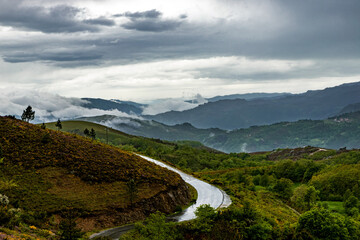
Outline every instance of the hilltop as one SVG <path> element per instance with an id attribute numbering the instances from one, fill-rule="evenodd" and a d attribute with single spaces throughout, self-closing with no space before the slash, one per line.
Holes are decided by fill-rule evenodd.
<path id="1" fill-rule="evenodd" d="M 179 175 L 151 163 L 133 154 L 82 136 L 48 129 L 43 129 L 38 126 L 21 121 L 0 116 L 0 156 L 3 160 L 0 176 L 0 183 L 1 193 L 9 197 L 10 205 L 28 212 L 44 213 L 49 224 L 52 216 L 59 220 L 65 211 L 75 210 L 81 214 L 77 224 L 85 231 L 118 225 L 142 219 L 150 213 L 158 210 L 169 214 L 179 205 L 187 204 L 190 198 L 187 187 Z M 137 193 L 133 203 L 130 199 L 127 183 L 132 180 L 136 183 Z"/>

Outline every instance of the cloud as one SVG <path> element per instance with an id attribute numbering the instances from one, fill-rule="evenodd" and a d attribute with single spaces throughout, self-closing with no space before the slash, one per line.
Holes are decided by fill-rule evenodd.
<path id="1" fill-rule="evenodd" d="M 67 120 L 82 117 L 86 117 L 102 115 L 111 115 L 131 118 L 134 117 L 139 118 L 136 116 L 131 115 L 115 110 L 111 110 L 107 111 L 99 109 L 90 109 L 82 107 L 82 104 L 87 102 L 78 98 L 68 98 L 57 95 L 35 90 L 28 91 L 22 90 L 14 90 L 2 89 L 2 94 L 0 97 L 0 115 L 15 115 L 19 117 L 27 106 L 30 104 L 35 112 L 35 123 L 53 121 L 59 118 L 63 120 Z"/>
<path id="2" fill-rule="evenodd" d="M 129 118 L 123 117 L 111 116 L 113 117 L 109 117 L 108 119 L 97 122 L 98 123 L 102 125 L 103 125 L 117 129 L 120 126 L 118 125 L 124 124 L 131 127 L 137 128 L 141 127 L 141 124 L 137 121 L 133 119 L 136 119 L 137 118 Z M 137 119 L 141 119 L 142 118 L 138 118 Z"/>
<path id="3" fill-rule="evenodd" d="M 115 24 L 113 20 L 107 19 L 103 17 L 99 18 L 82 20 L 79 16 L 85 14 L 85 10 L 80 8 L 75 7 L 68 5 L 59 5 L 47 8 L 40 6 L 29 6 L 24 4 L 24 1 L 12 1 L 0 0 L 0 25 L 9 26 L 21 29 L 40 31 L 46 33 L 64 33 L 81 32 L 85 31 L 90 32 L 96 32 L 100 30 L 99 25 L 106 26 L 112 26 Z"/>
<path id="4" fill-rule="evenodd" d="M 180 26 L 186 17 L 185 15 L 180 16 L 179 19 L 161 19 L 162 13 L 155 9 L 147 11 L 141 12 L 133 12 L 135 13 L 128 12 L 121 15 L 128 18 L 129 22 L 122 24 L 121 26 L 129 30 L 133 30 L 149 32 L 161 32 L 166 31 L 173 30 Z"/>
<path id="5" fill-rule="evenodd" d="M 1 79 L 1 86 L 12 87 L 16 86 L 50 90 L 67 96 L 96 97 L 106 97 L 136 99 L 164 98 L 173 96 L 180 97 L 185 89 L 190 88 L 207 96 L 217 94 L 238 93 L 246 90 L 259 91 L 259 86 L 271 86 L 290 86 L 280 91 L 298 92 L 304 90 L 326 86 L 326 80 L 329 84 L 339 84 L 346 81 L 354 81 L 360 74 L 360 29 L 358 25 L 360 18 L 360 0 L 341 1 L 337 0 L 297 1 L 275 0 L 271 1 L 253 0 L 213 0 L 195 1 L 187 0 L 176 2 L 155 0 L 151 1 L 140 0 L 126 1 L 106 0 L 102 1 L 38 0 L 0 0 L 0 53 L 6 64 L 0 61 Z M 294 79 L 305 82 L 300 87 L 295 87 L 290 83 Z"/>
<path id="6" fill-rule="evenodd" d="M 55 50 L 45 50 L 41 52 L 32 52 L 34 53 L 28 52 L 27 53 L 21 52 L 16 52 L 8 54 L 3 55 L 3 61 L 13 63 L 26 62 L 40 61 L 63 62 L 67 62 L 82 61 L 80 62 L 97 60 L 102 58 L 102 55 L 92 49 L 88 49 L 88 51 L 81 49 L 74 50 L 64 49 L 60 48 Z"/>
<path id="7" fill-rule="evenodd" d="M 88 24 L 95 25 L 112 26 L 113 26 L 115 25 L 115 21 L 111 19 L 108 19 L 104 17 L 98 17 L 100 18 L 90 19 L 84 20 L 83 22 Z"/>
<path id="8" fill-rule="evenodd" d="M 153 10 L 150 10 L 142 12 L 136 12 L 132 13 L 130 12 L 126 12 L 126 13 L 122 15 L 132 19 L 143 18 L 158 18 L 163 14 L 155 9 L 151 9 Z"/>
<path id="9" fill-rule="evenodd" d="M 170 111 L 182 111 L 191 109 L 196 107 L 207 102 L 200 94 L 197 94 L 194 98 L 194 99 L 189 100 L 183 99 L 163 99 L 157 100 L 151 103 L 144 109 L 142 114 L 145 115 L 154 115 Z"/>

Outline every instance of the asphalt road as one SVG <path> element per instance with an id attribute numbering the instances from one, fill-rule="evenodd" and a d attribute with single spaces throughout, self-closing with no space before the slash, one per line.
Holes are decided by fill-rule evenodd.
<path id="1" fill-rule="evenodd" d="M 191 220 L 196 218 L 195 211 L 200 205 L 207 204 L 216 209 L 220 208 L 227 207 L 231 204 L 231 200 L 229 196 L 223 191 L 216 187 L 209 184 L 181 171 L 166 164 L 145 156 L 139 155 L 143 158 L 160 166 L 166 168 L 179 174 L 184 180 L 186 182 L 191 185 L 197 190 L 198 196 L 196 202 L 181 213 L 175 216 L 171 217 L 171 219 L 179 222 L 184 221 Z M 119 238 L 123 234 L 132 229 L 133 229 L 133 225 L 128 225 L 119 227 L 106 230 L 92 235 L 90 239 L 97 237 L 103 236 L 107 236 L 115 240 Z"/>

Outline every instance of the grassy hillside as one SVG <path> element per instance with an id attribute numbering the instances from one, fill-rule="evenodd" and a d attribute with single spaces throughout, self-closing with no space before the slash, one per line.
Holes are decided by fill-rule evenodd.
<path id="1" fill-rule="evenodd" d="M 261 161 L 266 159 L 265 156 L 260 154 L 253 157 L 254 158 L 249 158 L 250 155 L 245 153 L 237 154 L 226 154 L 207 147 L 198 142 L 190 141 L 180 141 L 174 142 L 164 141 L 157 139 L 152 139 L 128 135 L 114 129 L 106 128 L 105 126 L 90 122 L 78 121 L 65 121 L 62 123 L 63 127 L 62 131 L 75 132 L 82 135 L 85 128 L 89 129 L 93 128 L 95 130 L 97 139 L 103 142 L 107 141 L 111 144 L 120 148 L 144 154 L 180 167 L 185 171 L 189 172 L 200 171 L 206 169 L 231 168 L 236 167 L 241 167 L 245 164 L 260 165 Z M 46 127 L 55 129 L 55 123 L 47 123 Z"/>
<path id="2" fill-rule="evenodd" d="M 187 188 L 180 176 L 174 173 L 149 162 L 133 154 L 88 138 L 73 134 L 47 129 L 42 129 L 38 126 L 21 121 L 0 116 L 0 157 L 1 161 L 0 178 L 0 193 L 6 195 L 10 202 L 7 208 L 18 208 L 29 216 L 24 219 L 24 223 L 41 225 L 45 223 L 49 224 L 56 229 L 58 223 L 57 219 L 65 212 L 76 210 L 79 214 L 78 225 L 87 230 L 107 227 L 143 218 L 147 214 L 159 210 L 168 212 L 174 209 L 178 205 L 185 204 L 188 200 Z M 176 197 L 177 202 L 170 202 L 161 194 L 171 191 Z M 136 192 L 131 202 L 129 183 L 134 180 Z"/>

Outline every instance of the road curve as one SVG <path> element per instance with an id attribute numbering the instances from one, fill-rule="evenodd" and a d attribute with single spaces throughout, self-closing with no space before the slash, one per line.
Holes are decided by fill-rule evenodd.
<path id="1" fill-rule="evenodd" d="M 160 166 L 168 169 L 179 174 L 183 179 L 186 182 L 191 185 L 197 190 L 198 196 L 195 204 L 192 205 L 184 211 L 179 215 L 173 218 L 178 222 L 190 220 L 196 218 L 195 211 L 200 205 L 207 204 L 216 209 L 222 207 L 227 207 L 231 204 L 231 200 L 229 196 L 224 192 L 218 188 L 196 178 L 164 163 L 145 156 L 139 155 L 143 158 Z"/>
<path id="2" fill-rule="evenodd" d="M 172 217 L 170 218 L 174 220 L 180 222 L 195 219 L 195 211 L 200 205 L 207 204 L 216 209 L 221 208 L 228 207 L 232 203 L 230 197 L 222 190 L 181 171 L 168 165 L 164 163 L 145 156 L 139 155 L 141 157 L 160 166 L 168 169 L 179 174 L 183 179 L 187 183 L 194 187 L 197 191 L 198 195 L 197 198 L 196 203 L 192 205 L 178 215 Z M 90 236 L 90 239 L 95 238 L 93 237 L 107 236 L 113 239 L 118 239 L 122 234 L 131 229 L 128 224 L 128 226 L 114 228 L 97 233 Z"/>

